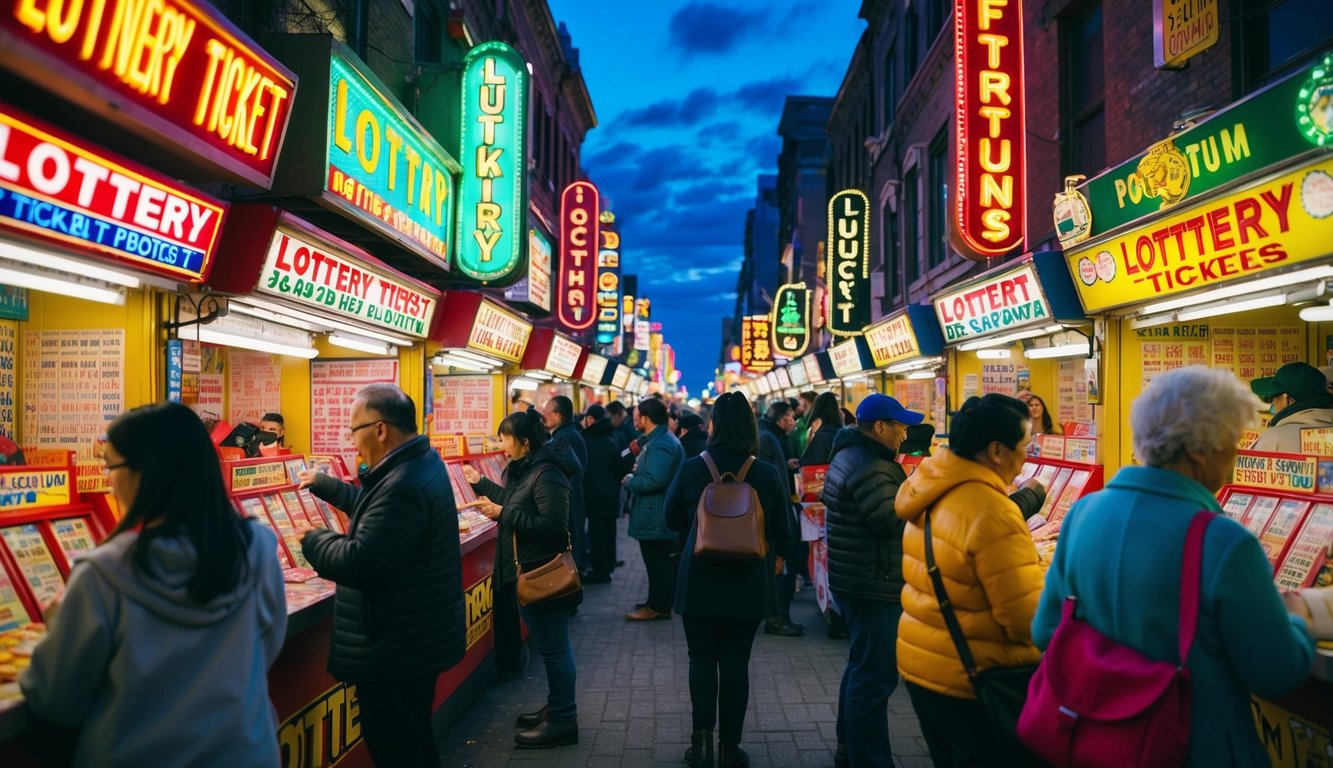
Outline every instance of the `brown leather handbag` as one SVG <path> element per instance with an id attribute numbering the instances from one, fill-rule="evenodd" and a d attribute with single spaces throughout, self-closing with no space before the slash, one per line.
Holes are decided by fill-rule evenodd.
<path id="1" fill-rule="evenodd" d="M 714 480 L 703 489 L 696 510 L 697 527 L 694 550 L 696 556 L 712 559 L 746 561 L 764 559 L 768 553 L 763 510 L 756 490 L 744 481 L 755 460 L 754 455 L 748 458 L 738 473 L 720 473 L 711 456 L 705 451 L 701 455 Z"/>
<path id="2" fill-rule="evenodd" d="M 548 562 L 526 573 L 522 570 L 517 558 L 517 545 L 516 534 L 513 535 L 514 562 L 517 579 L 517 598 L 520 605 L 527 606 L 556 599 L 577 592 L 582 588 L 567 531 L 567 548 Z"/>

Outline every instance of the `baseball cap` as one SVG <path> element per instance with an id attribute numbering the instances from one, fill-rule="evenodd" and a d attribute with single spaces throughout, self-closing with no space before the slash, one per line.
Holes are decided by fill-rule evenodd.
<path id="1" fill-rule="evenodd" d="M 1275 376 L 1258 378 L 1251 381 L 1250 385 L 1253 392 L 1260 397 L 1269 398 L 1285 393 L 1299 403 L 1328 395 L 1328 381 L 1320 370 L 1304 362 L 1293 362 L 1284 365 L 1276 371 Z"/>
<path id="2" fill-rule="evenodd" d="M 894 398 L 878 393 L 873 393 L 866 397 L 858 406 L 856 412 L 856 419 L 858 423 L 863 423 L 882 420 L 887 421 L 896 421 L 911 426 L 921 423 L 925 418 L 924 414 L 919 413 L 906 409 Z"/>
<path id="3" fill-rule="evenodd" d="M 1317 368 L 1325 377 L 1330 387 L 1333 388 L 1333 365 L 1328 366 L 1324 366 Z"/>

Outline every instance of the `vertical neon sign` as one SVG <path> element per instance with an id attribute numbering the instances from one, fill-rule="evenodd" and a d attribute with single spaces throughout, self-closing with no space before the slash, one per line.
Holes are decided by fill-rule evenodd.
<path id="1" fill-rule="evenodd" d="M 562 325 L 573 331 L 587 330 L 596 320 L 596 308 L 597 252 L 600 241 L 600 224 L 599 219 L 600 197 L 597 188 L 589 182 L 577 181 L 568 185 L 562 193 L 557 318 Z"/>

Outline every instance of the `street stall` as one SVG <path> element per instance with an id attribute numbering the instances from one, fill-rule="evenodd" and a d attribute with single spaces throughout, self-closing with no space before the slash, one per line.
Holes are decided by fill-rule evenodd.
<path id="1" fill-rule="evenodd" d="M 610 361 L 605 357 L 589 351 L 583 357 L 579 367 L 575 372 L 575 378 L 580 384 L 580 397 L 578 402 L 582 405 L 582 410 L 593 404 L 600 404 L 604 406 L 612 399 L 610 386 L 611 372 L 607 369 Z"/>
<path id="2" fill-rule="evenodd" d="M 840 405 L 849 411 L 854 413 L 858 403 L 871 393 L 882 391 L 881 377 L 874 365 L 864 335 L 848 338 L 830 346 L 828 350 L 828 358 L 840 385 Z"/>
<path id="3" fill-rule="evenodd" d="M 1055 218 L 1078 294 L 1086 311 L 1096 317 L 1103 358 L 1096 374 L 1104 409 L 1107 472 L 1134 462 L 1129 421 L 1130 405 L 1154 376 L 1189 364 L 1228 369 L 1244 382 L 1273 375 L 1283 364 L 1300 360 L 1319 367 L 1333 362 L 1333 310 L 1328 305 L 1333 275 L 1333 152 L 1328 145 L 1333 129 L 1316 109 L 1316 95 L 1328 89 L 1333 55 L 1186 127 L 1082 185 L 1073 177 L 1055 204 Z M 1218 494 L 1226 512 L 1254 531 L 1274 567 L 1276 582 L 1285 586 L 1328 581 L 1325 569 L 1333 543 L 1324 466 L 1333 477 L 1333 447 L 1319 435 L 1303 435 L 1300 455 L 1239 452 L 1233 482 Z M 1278 702 L 1255 700 L 1256 725 L 1275 765 L 1302 765 L 1326 758 L 1333 712 L 1333 649 L 1322 643 L 1313 677 L 1301 691 Z M 1254 434 L 1242 439 L 1242 450 L 1253 444 Z"/>
<path id="4" fill-rule="evenodd" d="M 570 399 L 576 411 L 580 408 L 577 392 L 579 387 L 575 374 L 580 368 L 585 350 L 579 344 L 550 328 L 537 328 L 532 331 L 519 367 L 521 379 L 514 379 L 514 385 L 527 389 L 527 382 L 536 382 L 537 388 L 529 391 L 533 393 L 533 401 L 539 410 L 554 396 L 561 395 Z"/>

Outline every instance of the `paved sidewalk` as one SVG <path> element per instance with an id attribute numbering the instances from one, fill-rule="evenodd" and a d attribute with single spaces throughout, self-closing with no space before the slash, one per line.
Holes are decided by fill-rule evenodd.
<path id="1" fill-rule="evenodd" d="M 622 518 L 618 553 L 627 565 L 617 570 L 612 584 L 587 586 L 583 604 L 570 626 L 578 672 L 579 745 L 543 750 L 516 750 L 513 741 L 515 715 L 544 705 L 546 693 L 545 673 L 540 657 L 530 655 L 525 676 L 513 682 L 491 684 L 450 732 L 436 735 L 444 766 L 451 768 L 543 767 L 642 768 L 649 766 L 680 766 L 691 732 L 686 646 L 680 619 L 633 624 L 622 617 L 647 595 L 647 582 L 637 543 L 627 538 Z M 751 661 L 751 693 L 742 744 L 754 766 L 825 768 L 833 765 L 837 692 L 847 653 L 846 640 L 828 640 L 812 589 L 804 589 L 793 604 L 793 620 L 807 625 L 805 638 L 773 637 L 759 631 Z M 927 768 L 931 765 L 904 687 L 900 684 L 890 702 L 890 735 L 899 768 Z"/>

